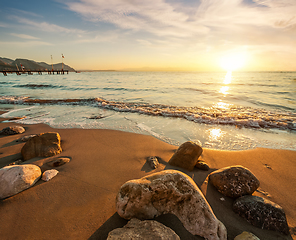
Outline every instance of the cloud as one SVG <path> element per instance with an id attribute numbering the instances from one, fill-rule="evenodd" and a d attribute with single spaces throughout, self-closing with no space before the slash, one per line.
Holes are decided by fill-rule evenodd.
<path id="1" fill-rule="evenodd" d="M 137 39 L 137 43 L 138 41 L 141 45 L 146 46 L 150 46 L 153 44 L 149 41 L 144 39 Z"/>
<path id="2" fill-rule="evenodd" d="M 48 32 L 56 32 L 72 34 L 83 34 L 86 32 L 84 31 L 79 29 L 71 28 L 66 28 L 58 25 L 45 22 L 41 22 L 33 21 L 29 19 L 16 16 L 12 16 L 12 18 L 16 19 L 19 23 L 33 27 L 35 28 L 33 29 L 37 29 Z"/>
<path id="3" fill-rule="evenodd" d="M 52 44 L 47 42 L 41 41 L 20 41 L 22 42 L 14 41 L 0 41 L 0 45 L 13 46 L 14 48 L 18 47 L 22 48 L 24 47 L 28 47 L 45 46 L 50 46 L 54 44 Z"/>
<path id="4" fill-rule="evenodd" d="M 42 17 L 44 16 L 31 12 L 22 10 L 14 8 L 7 8 L 8 11 L 14 14 L 18 13 L 16 14 L 19 15 L 26 15 L 32 17 L 44 18 Z"/>
<path id="5" fill-rule="evenodd" d="M 90 21 L 111 23 L 122 29 L 129 29 L 137 31 L 145 31 L 160 36 L 170 36 L 187 37 L 192 36 L 193 33 L 205 34 L 209 30 L 204 25 L 191 21 L 189 16 L 186 13 L 179 11 L 172 5 L 162 0 L 152 0 L 148 1 L 132 0 L 112 0 L 108 1 L 100 0 L 95 1 L 89 0 L 82 0 L 78 2 L 71 2 L 73 1 L 66 2 L 66 4 L 70 10 L 80 14 L 86 19 Z"/>
<path id="6" fill-rule="evenodd" d="M 7 28 L 9 27 L 9 25 L 5 23 L 1 22 L 0 23 L 0 27 Z"/>
<path id="7" fill-rule="evenodd" d="M 202 16 L 205 23 L 213 26 L 226 27 L 240 25 L 250 25 L 256 27 L 271 27 L 269 28 L 277 27 L 277 22 L 285 21 L 290 21 L 290 23 L 296 22 L 296 19 L 291 21 L 291 19 L 295 18 L 296 6 L 296 1 L 292 2 L 291 0 L 283 0 L 279 1 L 275 0 L 254 0 L 256 6 L 252 5 L 249 6 L 245 4 L 244 5 L 242 0 L 201 0 L 201 4 L 199 7 L 197 12 L 199 16 Z"/>
<path id="8" fill-rule="evenodd" d="M 110 42 L 115 40 L 118 39 L 119 35 L 117 32 L 118 31 L 111 31 L 113 32 L 107 31 L 103 32 L 100 32 L 102 33 L 98 34 L 94 32 L 89 32 L 80 37 L 76 42 L 79 43 L 95 43 Z"/>
<path id="9" fill-rule="evenodd" d="M 39 38 L 32 36 L 24 34 L 11 33 L 10 35 L 15 36 L 19 38 L 25 39 L 29 39 L 33 40 L 36 39 L 34 40 L 38 39 L 39 39 Z"/>
<path id="10" fill-rule="evenodd" d="M 276 39 L 280 36 L 280 45 L 286 43 L 291 44 L 291 38 L 290 33 L 295 33 L 296 25 L 296 0 L 254 0 L 250 1 L 242 0 L 205 0 L 195 1 L 194 3 L 183 0 L 175 0 L 171 1 L 159 0 L 141 1 L 143 0 L 111 0 L 107 1 L 103 0 L 69 0 L 65 3 L 69 10 L 79 14 L 87 21 L 112 24 L 119 29 L 125 31 L 130 30 L 130 34 L 137 33 L 147 33 L 152 34 L 156 37 L 147 39 L 135 35 L 135 39 L 140 45 L 148 47 L 157 40 L 163 39 L 167 41 L 169 45 L 179 47 L 183 45 L 183 49 L 190 48 L 195 45 L 206 46 L 207 49 L 215 49 L 219 46 L 226 48 L 234 48 L 241 44 L 253 46 L 259 45 L 261 46 L 269 42 L 274 45 L 276 51 L 276 44 L 272 36 Z M 215 46 L 215 48 L 209 48 L 209 46 Z M 227 45 L 223 44 L 226 42 L 230 43 Z"/>

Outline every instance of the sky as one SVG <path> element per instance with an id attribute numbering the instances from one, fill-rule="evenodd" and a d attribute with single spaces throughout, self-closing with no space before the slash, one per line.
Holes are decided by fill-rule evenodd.
<path id="1" fill-rule="evenodd" d="M 0 17 L 0 56 L 12 59 L 23 58 L 51 64 L 51 55 L 54 63 L 61 62 L 64 54 L 64 62 L 77 70 L 135 70 L 168 71 L 223 71 L 228 70 L 251 71 L 296 71 L 296 0 L 119 0 L 21 0 L 1 0 Z"/>

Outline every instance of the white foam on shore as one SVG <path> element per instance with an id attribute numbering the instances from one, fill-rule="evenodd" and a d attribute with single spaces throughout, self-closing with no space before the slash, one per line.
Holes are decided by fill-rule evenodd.
<path id="1" fill-rule="evenodd" d="M 98 108 L 87 105 L 61 105 L 37 105 L 26 107 L 23 105 L 8 105 L 14 108 L 4 115 L 7 117 L 27 117 L 14 122 L 26 124 L 44 123 L 56 128 L 72 128 L 95 129 L 110 129 L 150 135 L 170 144 L 178 146 L 186 141 L 200 141 L 204 147 L 223 150 L 240 150 L 261 147 L 296 150 L 295 139 L 295 133 L 290 132 L 278 129 L 265 129 L 237 127 L 232 125 L 197 123 L 183 118 L 156 116 L 142 114 L 138 114 L 133 112 L 118 112 L 111 110 Z M 92 116 L 109 116 L 101 118 L 89 118 Z"/>

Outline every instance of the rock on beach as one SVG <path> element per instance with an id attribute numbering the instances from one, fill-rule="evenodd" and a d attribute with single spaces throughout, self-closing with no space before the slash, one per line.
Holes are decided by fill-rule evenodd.
<path id="1" fill-rule="evenodd" d="M 244 195 L 251 195 L 259 187 L 260 183 L 259 181 L 251 171 L 246 168 L 242 166 L 236 165 L 238 166 L 225 167 L 211 173 L 209 177 L 210 182 L 214 185 L 216 189 L 224 195 L 229 197 L 236 198 L 240 197 Z"/>
<path id="2" fill-rule="evenodd" d="M 32 134 L 32 135 L 23 136 L 23 137 L 17 140 L 17 142 L 26 142 L 32 138 L 36 136 L 36 134 Z"/>
<path id="3" fill-rule="evenodd" d="M 288 236 L 289 232 L 289 228 L 287 222 L 285 213 L 281 206 L 273 202 L 258 196 L 244 196 L 237 199 L 236 200 L 233 205 L 233 210 L 242 217 L 246 219 L 250 223 L 255 226 L 263 229 L 274 230 L 282 233 Z"/>
<path id="4" fill-rule="evenodd" d="M 67 157 L 58 157 L 60 158 L 56 158 L 49 162 L 47 162 L 47 165 L 51 167 L 58 167 L 63 165 L 69 162 L 70 162 L 71 159 Z"/>
<path id="5" fill-rule="evenodd" d="M 31 164 L 26 164 L 24 165 L 18 165 L 8 166 L 1 169 L 0 170 L 0 199 L 3 199 L 14 195 L 26 189 L 31 187 L 38 181 L 41 176 L 41 170 L 38 166 Z"/>
<path id="6" fill-rule="evenodd" d="M 193 180 L 182 172 L 174 170 L 167 170 L 149 175 L 143 178 L 129 181 L 122 185 L 116 198 L 116 208 L 119 215 L 126 219 L 138 218 L 143 220 L 148 219 L 152 219 L 162 214 L 172 213 L 177 216 L 187 230 L 194 235 L 198 235 L 210 240 L 227 239 L 227 232 L 225 226 L 215 216 L 210 206 Z"/>
<path id="7" fill-rule="evenodd" d="M 249 232 L 244 231 L 244 232 L 234 238 L 234 240 L 260 240 L 258 237 L 253 234 Z"/>
<path id="8" fill-rule="evenodd" d="M 16 126 L 10 126 L 5 128 L 0 131 L 0 135 L 11 135 L 20 134 L 26 131 L 25 130 L 22 126 L 14 125 Z"/>
<path id="9" fill-rule="evenodd" d="M 152 157 L 148 157 L 147 160 L 148 165 L 153 169 L 156 169 L 158 167 L 159 163 L 157 157 L 156 157 L 150 156 Z"/>
<path id="10" fill-rule="evenodd" d="M 173 166 L 179 167 L 185 169 L 189 171 L 193 170 L 199 158 L 203 151 L 201 147 L 197 144 L 191 141 L 189 141 L 180 145 L 180 146 L 177 150 L 173 155 L 169 161 L 169 163 Z"/>
<path id="11" fill-rule="evenodd" d="M 147 220 L 143 221 L 133 218 L 122 228 L 118 228 L 113 230 L 109 232 L 107 240 L 120 240 L 127 239 L 148 240 L 180 240 L 179 236 L 171 229 L 160 223 L 156 221 L 151 220 Z"/>
<path id="12" fill-rule="evenodd" d="M 53 169 L 45 171 L 42 175 L 42 180 L 44 181 L 48 181 L 55 177 L 59 172 L 59 171 L 55 169 Z"/>
<path id="13" fill-rule="evenodd" d="M 23 157 L 24 161 L 28 160 L 35 157 L 48 157 L 53 156 L 62 152 L 62 149 L 60 144 L 61 142 L 59 133 L 51 132 L 47 132 L 49 133 L 43 133 L 39 134 L 34 137 L 30 138 L 26 143 L 21 150 L 21 153 Z"/>

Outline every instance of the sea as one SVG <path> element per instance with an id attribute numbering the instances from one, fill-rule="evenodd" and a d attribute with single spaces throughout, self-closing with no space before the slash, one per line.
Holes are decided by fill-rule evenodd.
<path id="1" fill-rule="evenodd" d="M 11 74 L 0 76 L 0 109 L 7 111 L 1 117 L 16 117 L 21 119 L 12 120 L 16 123 L 29 124 L 44 123 L 56 128 L 111 129 L 150 135 L 163 141 L 177 146 L 187 141 L 193 141 L 207 148 L 225 150 L 244 150 L 259 147 L 278 149 L 296 150 L 296 72 L 137 72 L 99 71 L 97 72 L 87 72 L 63 74 L 46 74 L 22 75 Z"/>

